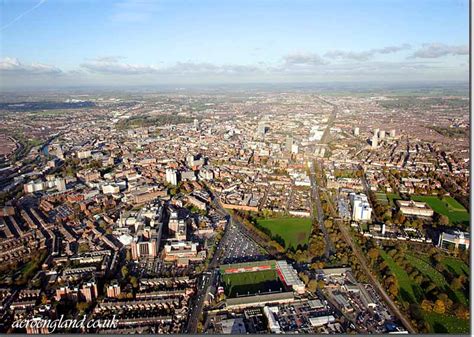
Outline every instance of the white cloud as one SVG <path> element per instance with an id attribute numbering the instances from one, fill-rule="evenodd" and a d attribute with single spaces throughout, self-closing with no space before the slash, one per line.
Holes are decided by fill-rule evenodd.
<path id="1" fill-rule="evenodd" d="M 232 64 L 216 65 L 211 63 L 199 62 L 193 62 L 189 61 L 187 62 L 179 62 L 172 66 L 167 68 L 162 69 L 163 74 L 164 73 L 181 75 L 190 74 L 211 74 L 230 75 L 234 75 L 254 73 L 260 72 L 263 70 L 261 68 L 256 66 L 250 65 L 238 65 Z"/>
<path id="2" fill-rule="evenodd" d="M 352 60 L 365 61 L 369 59 L 373 54 L 373 53 L 369 51 L 361 52 L 348 51 L 338 50 L 328 51 L 324 56 L 327 58 L 338 59 L 348 59 Z"/>
<path id="3" fill-rule="evenodd" d="M 415 51 L 409 58 L 437 58 L 442 57 L 448 55 L 469 55 L 469 47 L 466 45 L 460 45 L 456 46 L 448 45 L 440 43 L 430 43 L 428 44 L 423 44 L 421 48 Z"/>
<path id="4" fill-rule="evenodd" d="M 289 54 L 283 57 L 284 67 L 288 69 L 288 68 L 299 67 L 311 67 L 323 65 L 330 63 L 325 60 L 320 56 L 318 54 L 312 53 L 300 52 Z"/>
<path id="5" fill-rule="evenodd" d="M 84 69 L 94 73 L 122 75 L 144 75 L 148 74 L 175 75 L 177 76 L 194 74 L 207 75 L 237 75 L 261 72 L 261 67 L 250 65 L 237 65 L 231 64 L 219 65 L 203 62 L 194 62 L 190 61 L 184 62 L 178 62 L 173 65 L 165 67 L 159 67 L 155 65 L 136 65 L 121 62 L 122 57 L 101 57 L 87 61 L 79 66 Z"/>
<path id="6" fill-rule="evenodd" d="M 55 66 L 39 63 L 26 64 L 15 58 L 0 59 L 0 75 L 9 79 L 1 85 L 44 85 L 51 83 L 61 86 L 74 84 L 89 85 L 133 85 L 145 85 L 179 83 L 235 83 L 258 82 L 291 82 L 332 81 L 399 80 L 465 80 L 469 70 L 467 64 L 454 64 L 441 60 L 423 60 L 407 59 L 399 61 L 371 61 L 357 59 L 345 62 L 331 62 L 315 53 L 303 52 L 295 52 L 284 56 L 274 62 L 257 62 L 253 64 L 216 64 L 207 62 L 183 61 L 168 65 L 137 64 L 126 62 L 124 57 L 116 56 L 105 56 L 86 60 L 76 68 L 62 70 Z M 395 46 L 377 49 L 379 53 L 395 52 Z"/>
<path id="7" fill-rule="evenodd" d="M 370 59 L 377 54 L 389 54 L 398 52 L 404 50 L 412 48 L 410 45 L 405 43 L 399 46 L 389 46 L 381 48 L 377 48 L 364 51 L 356 52 L 358 51 L 353 51 L 335 50 L 327 52 L 324 56 L 328 58 L 346 60 L 366 61 Z"/>
<path id="8" fill-rule="evenodd" d="M 155 73 L 160 69 L 156 66 L 150 65 L 138 65 L 119 62 L 120 57 L 100 57 L 95 59 L 88 61 L 80 65 L 83 68 L 89 71 L 97 73 L 109 74 L 135 75 L 140 74 L 150 74 Z"/>
<path id="9" fill-rule="evenodd" d="M 393 53 L 404 50 L 411 49 L 411 45 L 407 43 L 405 43 L 399 46 L 389 46 L 378 49 L 373 49 L 371 50 L 375 53 L 386 54 Z"/>
<path id="10" fill-rule="evenodd" d="M 21 62 L 16 58 L 4 57 L 6 58 L 0 59 L 0 72 L 5 74 L 28 75 L 58 75 L 63 73 L 59 68 L 50 65 L 39 63 L 25 64 Z"/>

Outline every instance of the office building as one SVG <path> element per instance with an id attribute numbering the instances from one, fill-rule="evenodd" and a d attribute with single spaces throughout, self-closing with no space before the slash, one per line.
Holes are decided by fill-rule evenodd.
<path id="1" fill-rule="evenodd" d="M 173 169 L 167 169 L 166 172 L 166 182 L 172 185 L 177 185 L 178 183 L 178 178 L 177 171 Z"/>
<path id="2" fill-rule="evenodd" d="M 372 209 L 365 194 L 359 194 L 351 193 L 350 198 L 352 206 L 352 220 L 357 221 L 367 221 L 371 220 L 371 215 Z"/>
<path id="3" fill-rule="evenodd" d="M 371 141 L 371 145 L 372 149 L 376 149 L 378 146 L 378 138 L 377 134 L 374 134 Z"/>

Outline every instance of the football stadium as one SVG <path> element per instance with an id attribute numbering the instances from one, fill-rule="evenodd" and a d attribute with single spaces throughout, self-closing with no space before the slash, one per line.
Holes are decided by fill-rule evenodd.
<path id="1" fill-rule="evenodd" d="M 299 279 L 295 270 L 284 261 L 268 260 L 270 261 L 263 261 L 222 265 L 220 269 L 221 275 L 221 285 L 224 289 L 228 305 L 241 305 L 250 304 L 255 301 L 261 301 L 266 299 L 270 302 L 280 300 L 288 300 L 293 299 L 293 292 L 303 293 L 305 290 L 304 283 Z"/>

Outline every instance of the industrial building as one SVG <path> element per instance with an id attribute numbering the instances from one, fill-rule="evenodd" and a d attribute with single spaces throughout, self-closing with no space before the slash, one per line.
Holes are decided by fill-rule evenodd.
<path id="1" fill-rule="evenodd" d="M 470 243 L 470 234 L 466 232 L 462 232 L 457 230 L 450 232 L 442 232 L 439 237 L 438 246 L 445 249 L 452 249 L 452 248 L 456 249 L 465 250 L 469 249 Z"/>

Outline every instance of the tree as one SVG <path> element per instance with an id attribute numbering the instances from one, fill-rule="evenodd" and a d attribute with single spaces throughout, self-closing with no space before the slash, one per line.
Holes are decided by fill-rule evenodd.
<path id="1" fill-rule="evenodd" d="M 439 224 L 443 226 L 445 226 L 449 225 L 449 219 L 446 215 L 440 214 L 439 219 Z"/>
<path id="2" fill-rule="evenodd" d="M 367 254 L 372 265 L 373 265 L 377 258 L 378 258 L 379 254 L 379 250 L 376 248 L 370 248 Z"/>
<path id="3" fill-rule="evenodd" d="M 90 250 L 89 245 L 88 243 L 84 242 L 79 245 L 78 251 L 79 253 L 88 252 Z"/>
<path id="4" fill-rule="evenodd" d="M 427 286 L 423 287 L 425 288 L 425 293 L 428 293 L 437 288 L 436 284 L 434 282 L 430 281 Z"/>
<path id="5" fill-rule="evenodd" d="M 423 281 L 423 276 L 421 275 L 417 275 L 419 276 L 416 276 L 414 280 L 415 280 L 415 281 L 418 285 L 422 285 L 421 284 Z"/>
<path id="6" fill-rule="evenodd" d="M 436 313 L 443 314 L 444 314 L 446 310 L 445 305 L 445 304 L 442 300 L 438 299 L 435 303 L 433 309 Z"/>
<path id="7" fill-rule="evenodd" d="M 200 321 L 198 321 L 197 326 L 197 331 L 198 333 L 202 333 L 203 331 L 203 323 Z"/>
<path id="8" fill-rule="evenodd" d="M 443 257 L 442 255 L 437 252 L 435 253 L 434 253 L 431 257 L 435 263 L 440 263 L 442 261 Z"/>
<path id="9" fill-rule="evenodd" d="M 128 268 L 125 266 L 124 265 L 121 269 L 121 273 L 123 278 L 126 279 L 128 277 L 129 273 Z"/>
<path id="10" fill-rule="evenodd" d="M 268 218 L 272 216 L 272 211 L 268 209 L 263 209 L 262 212 L 262 214 L 264 218 Z"/>
<path id="11" fill-rule="evenodd" d="M 388 290 L 390 295 L 395 298 L 396 296 L 397 298 L 398 292 L 398 288 L 397 284 L 393 283 L 390 285 Z"/>
<path id="12" fill-rule="evenodd" d="M 322 280 L 321 280 L 317 281 L 317 283 L 319 285 L 317 285 L 319 289 L 323 289 L 325 286 L 325 282 Z"/>
<path id="13" fill-rule="evenodd" d="M 396 249 L 393 249 L 389 250 L 387 254 L 392 257 L 393 257 L 398 254 L 398 251 Z"/>
<path id="14" fill-rule="evenodd" d="M 89 306 L 89 303 L 87 302 L 78 302 L 76 305 L 76 309 L 80 312 L 85 312 Z"/>
<path id="15" fill-rule="evenodd" d="M 299 276 L 300 276 L 301 280 L 306 284 L 310 283 L 309 282 L 309 278 L 308 275 L 305 274 L 301 272 Z"/>
<path id="16" fill-rule="evenodd" d="M 455 314 L 459 319 L 468 320 L 470 315 L 469 311 L 466 307 L 462 306 L 460 306 L 455 310 Z"/>
<path id="17" fill-rule="evenodd" d="M 134 276 L 133 275 L 130 279 L 130 284 L 131 284 L 133 288 L 138 288 L 138 281 L 136 277 Z"/>
<path id="18" fill-rule="evenodd" d="M 422 301 L 421 306 L 422 309 L 427 312 L 431 312 L 433 309 L 433 303 L 430 301 L 425 299 L 425 300 Z"/>
<path id="19" fill-rule="evenodd" d="M 309 291 L 311 292 L 315 292 L 317 290 L 318 286 L 318 282 L 314 279 L 313 279 L 309 281 L 308 286 L 307 286 Z"/>
<path id="20" fill-rule="evenodd" d="M 463 287 L 463 283 L 461 277 L 456 277 L 458 278 L 454 278 L 451 284 L 451 286 L 454 290 L 458 290 L 462 288 Z"/>
<path id="21" fill-rule="evenodd" d="M 435 268 L 438 272 L 443 273 L 445 269 L 444 265 L 441 263 L 436 263 L 434 267 L 435 267 Z"/>
<path id="22" fill-rule="evenodd" d="M 439 293 L 438 299 L 442 300 L 444 304 L 445 308 L 445 310 L 449 310 L 452 307 L 453 303 L 453 302 L 446 293 L 441 293 L 440 295 Z"/>
<path id="23" fill-rule="evenodd" d="M 420 306 L 416 303 L 411 303 L 409 306 L 409 312 L 411 317 L 417 321 L 421 321 L 423 320 L 423 316 L 421 310 L 420 311 Z"/>

